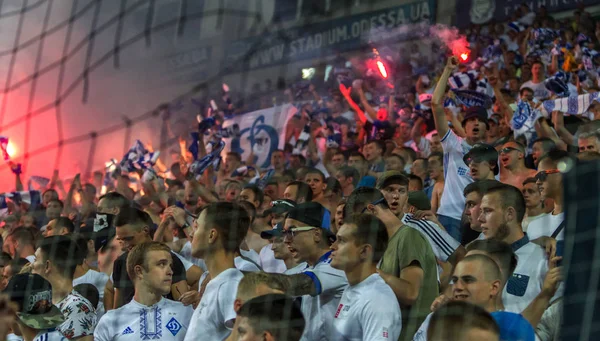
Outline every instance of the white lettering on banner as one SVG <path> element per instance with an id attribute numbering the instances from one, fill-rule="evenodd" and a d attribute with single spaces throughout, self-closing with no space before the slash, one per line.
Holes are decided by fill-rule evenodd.
<path id="1" fill-rule="evenodd" d="M 310 53 L 328 46 L 334 46 L 347 40 L 360 38 L 371 34 L 373 29 L 391 29 L 412 22 L 422 21 L 431 17 L 431 13 L 429 3 L 425 1 L 411 4 L 409 8 L 405 7 L 397 8 L 366 18 L 344 23 L 326 30 L 292 40 L 289 44 L 289 51 L 286 51 L 286 46 L 284 42 L 261 50 L 254 53 L 250 59 L 250 67 L 257 67 L 280 61 L 287 57 L 292 58 L 299 54 Z M 410 11 L 407 16 L 405 9 Z"/>
<path id="2" fill-rule="evenodd" d="M 204 62 L 209 59 L 209 52 L 207 48 L 202 48 L 191 51 L 182 53 L 168 58 L 167 63 L 171 69 L 178 69 L 183 68 Z"/>
<path id="3" fill-rule="evenodd" d="M 278 149 L 283 149 L 285 136 L 285 128 L 288 121 L 297 111 L 296 107 L 290 104 L 280 106 L 256 111 L 237 116 L 231 119 L 226 120 L 223 124 L 224 129 L 238 124 L 240 136 L 235 138 L 224 138 L 227 147 L 223 150 L 223 158 L 227 152 L 232 151 L 238 152 L 242 155 L 242 159 L 246 160 L 252 151 L 256 159 L 255 163 L 258 167 L 265 168 L 270 165 L 270 161 L 271 153 Z"/>

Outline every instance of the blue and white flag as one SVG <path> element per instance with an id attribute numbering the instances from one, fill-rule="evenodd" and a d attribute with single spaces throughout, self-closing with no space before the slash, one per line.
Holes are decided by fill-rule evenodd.
<path id="1" fill-rule="evenodd" d="M 35 175 L 31 176 L 28 182 L 28 188 L 30 191 L 34 190 L 34 184 L 37 185 L 38 189 L 42 189 L 47 187 L 50 183 L 50 179 L 43 177 Z"/>
<path id="2" fill-rule="evenodd" d="M 41 196 L 40 192 L 36 190 L 31 191 L 11 192 L 0 194 L 0 216 L 5 216 L 8 212 L 8 208 L 7 201 L 10 200 L 16 205 L 20 205 L 22 203 L 29 204 L 29 210 L 32 211 L 36 210 L 41 204 Z"/>
<path id="3" fill-rule="evenodd" d="M 149 152 L 144 146 L 140 140 L 136 140 L 136 142 L 124 156 L 120 164 L 121 171 L 126 173 L 133 172 L 137 170 L 151 170 L 154 165 L 158 159 L 160 152 Z"/>
<path id="4" fill-rule="evenodd" d="M 543 115 L 546 117 L 551 117 L 551 113 L 554 111 L 558 111 L 562 112 L 566 115 L 580 115 L 586 113 L 593 101 L 599 99 L 599 93 L 597 92 L 590 93 L 581 95 L 576 95 L 563 98 L 559 98 L 554 100 L 550 100 L 544 101 L 542 105 L 543 109 Z"/>
<path id="5" fill-rule="evenodd" d="M 493 103 L 492 98 L 483 93 L 471 90 L 464 90 L 450 89 L 453 96 L 449 98 L 456 103 L 464 105 L 468 107 L 481 106 L 479 107 L 490 108 Z"/>
<path id="6" fill-rule="evenodd" d="M 211 151 L 207 155 L 200 159 L 193 162 L 190 166 L 189 171 L 197 177 L 202 175 L 207 168 L 211 165 L 213 165 L 214 169 L 218 170 L 221 161 L 221 157 L 220 155 L 223 150 L 225 146 L 225 142 L 221 140 L 214 146 L 211 146 L 215 143 L 210 142 L 207 146 L 208 150 L 210 146 Z"/>
<path id="7" fill-rule="evenodd" d="M 526 135 L 535 132 L 535 123 L 538 119 L 543 117 L 540 111 L 532 108 L 528 102 L 524 101 L 520 101 L 517 106 L 517 110 L 514 112 L 513 117 L 511 121 L 511 124 L 516 138 L 521 135 Z"/>

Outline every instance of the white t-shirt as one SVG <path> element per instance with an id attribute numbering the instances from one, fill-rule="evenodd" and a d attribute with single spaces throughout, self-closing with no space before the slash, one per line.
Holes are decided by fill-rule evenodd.
<path id="1" fill-rule="evenodd" d="M 302 296 L 302 304 L 301 309 L 306 321 L 306 326 L 301 341 L 313 341 L 328 340 L 327 336 L 331 335 L 334 316 L 340 300 L 344 291 L 348 285 L 347 279 L 344 271 L 332 268 L 330 265 L 331 260 L 330 256 L 331 251 L 323 255 L 313 267 L 306 268 L 303 273 L 309 275 L 313 280 L 317 289 L 317 296 Z"/>
<path id="2" fill-rule="evenodd" d="M 432 314 L 434 313 L 430 313 L 426 318 L 419 328 L 415 334 L 413 338 L 413 341 L 427 341 L 427 330 L 429 326 L 431 318 Z"/>
<path id="3" fill-rule="evenodd" d="M 193 341 L 201 339 L 206 340 L 223 340 L 229 336 L 233 327 L 236 316 L 233 305 L 236 296 L 239 283 L 243 277 L 243 273 L 236 268 L 231 268 L 224 271 L 208 282 L 204 293 L 198 306 L 193 313 L 185 340 L 188 341 Z"/>
<path id="4" fill-rule="evenodd" d="M 95 308 L 98 322 L 105 312 L 105 309 L 103 304 L 104 290 L 109 277 L 104 273 L 89 269 L 84 275 L 77 278 L 73 280 L 73 286 L 81 284 L 92 284 L 98 291 L 99 295 L 99 299 L 98 306 Z"/>
<path id="5" fill-rule="evenodd" d="M 534 93 L 534 98 L 538 99 L 539 100 L 548 99 L 551 95 L 550 91 L 546 88 L 545 83 L 546 82 L 541 82 L 536 84 L 531 80 L 524 83 L 523 84 L 520 89 L 527 87 L 532 89 Z"/>
<path id="6" fill-rule="evenodd" d="M 534 240 L 542 236 L 546 236 L 550 237 L 558 227 L 564 220 L 564 212 L 556 215 L 550 214 L 546 214 L 540 217 L 529 222 L 527 230 L 527 234 L 530 240 Z M 563 230 L 557 235 L 556 240 L 564 240 L 564 227 Z"/>
<path id="7" fill-rule="evenodd" d="M 516 255 L 518 260 L 516 268 L 511 278 L 509 278 L 503 290 L 502 297 L 503 303 L 505 307 L 505 311 L 516 313 L 521 313 L 541 291 L 546 274 L 548 270 L 546 253 L 542 247 L 529 241 L 529 237 L 525 237 L 511 245 Z"/>
<path id="8" fill-rule="evenodd" d="M 307 270 L 308 265 L 306 262 L 302 262 L 290 269 L 285 270 L 284 273 L 284 274 L 289 275 L 302 273 L 306 268 Z"/>
<path id="9" fill-rule="evenodd" d="M 348 286 L 344 292 L 334 316 L 333 325 L 333 335 L 328 340 L 398 340 L 402 328 L 400 307 L 393 291 L 377 273 L 371 275 L 361 282 L 353 286 Z"/>
<path id="10" fill-rule="evenodd" d="M 469 152 L 472 147 L 462 138 L 458 136 L 449 128 L 446 134 L 441 140 L 444 152 L 444 158 L 443 163 L 444 167 L 445 183 L 440 205 L 437 214 L 460 220 L 465 206 L 465 199 L 463 193 L 464 188 L 473 181 L 469 171 L 469 167 L 464 163 L 463 158 L 465 154 Z"/>
<path id="11" fill-rule="evenodd" d="M 180 255 L 188 261 L 191 262 L 199 267 L 205 272 L 207 271 L 207 268 L 205 263 L 203 259 L 196 258 L 192 256 L 192 250 L 191 241 L 188 240 L 184 245 L 180 251 L 179 254 Z"/>
<path id="12" fill-rule="evenodd" d="M 248 272 L 260 272 L 261 270 L 257 265 L 257 264 L 238 256 L 239 257 L 235 257 L 234 262 L 236 268 L 241 271 Z"/>
<path id="13" fill-rule="evenodd" d="M 109 311 L 104 315 L 98 324 L 94 333 L 94 341 L 123 340 L 184 340 L 194 309 L 190 306 L 185 306 L 180 302 L 173 301 L 163 297 L 159 302 L 151 306 L 146 306 L 137 302 L 133 299 L 127 304 L 117 309 Z"/>
<path id="14" fill-rule="evenodd" d="M 548 214 L 547 213 L 543 213 L 536 216 L 527 216 L 527 215 L 523 218 L 522 225 L 523 232 L 527 232 L 528 227 L 531 222 L 544 216 Z"/>
<path id="15" fill-rule="evenodd" d="M 404 224 L 417 230 L 425 237 L 431 246 L 434 254 L 439 261 L 447 262 L 449 257 L 451 256 L 460 245 L 461 244 L 457 241 L 444 230 L 439 227 L 438 225 L 431 221 L 413 219 L 412 214 L 405 214 L 401 219 Z"/>
<path id="16" fill-rule="evenodd" d="M 272 250 L 272 245 L 273 244 L 269 243 L 262 248 L 259 254 L 259 263 L 264 271 L 270 273 L 282 273 L 286 270 L 286 266 L 284 261 L 280 259 L 276 259 Z"/>

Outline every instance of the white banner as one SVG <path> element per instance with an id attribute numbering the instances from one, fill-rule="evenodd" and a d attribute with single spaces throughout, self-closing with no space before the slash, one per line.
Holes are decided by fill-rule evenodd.
<path id="1" fill-rule="evenodd" d="M 292 103 L 256 111 L 237 116 L 224 122 L 223 129 L 232 130 L 238 130 L 232 127 L 237 124 L 239 128 L 239 133 L 238 137 L 230 138 L 224 138 L 226 145 L 223 156 L 230 151 L 237 152 L 242 155 L 242 160 L 246 160 L 252 151 L 255 158 L 255 166 L 262 168 L 266 168 L 270 166 L 271 153 L 278 149 L 283 149 L 285 136 L 285 128 L 288 121 L 298 110 Z"/>

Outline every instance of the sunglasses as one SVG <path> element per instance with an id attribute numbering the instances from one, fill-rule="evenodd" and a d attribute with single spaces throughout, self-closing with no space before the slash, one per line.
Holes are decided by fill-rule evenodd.
<path id="1" fill-rule="evenodd" d="M 383 197 L 379 199 L 369 204 L 375 206 L 376 206 L 385 202 L 385 197 Z M 368 207 L 368 204 L 361 212 L 361 213 L 365 213 L 367 211 Z"/>
<path id="2" fill-rule="evenodd" d="M 500 150 L 501 155 L 502 154 L 507 154 L 511 152 L 512 151 L 516 151 L 520 152 L 522 151 L 518 149 L 513 147 L 505 147 Z"/>
<path id="3" fill-rule="evenodd" d="M 307 226 L 301 227 L 297 227 L 293 225 L 287 230 L 283 230 L 283 236 L 289 239 L 293 239 L 299 232 L 311 231 L 310 230 L 316 229 L 316 227 Z"/>
<path id="4" fill-rule="evenodd" d="M 549 169 L 551 170 L 539 171 L 535 176 L 536 181 L 538 181 L 542 182 L 546 181 L 549 174 L 553 174 L 560 173 L 560 170 L 556 169 Z"/>

